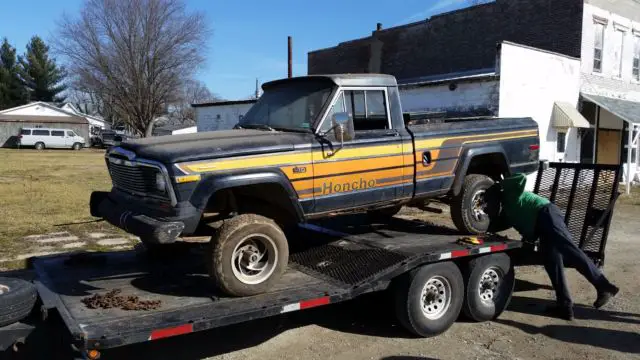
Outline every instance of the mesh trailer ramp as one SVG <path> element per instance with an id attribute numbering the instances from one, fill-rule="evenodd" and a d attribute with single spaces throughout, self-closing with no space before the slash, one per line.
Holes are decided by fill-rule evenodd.
<path id="1" fill-rule="evenodd" d="M 307 246 L 291 253 L 289 268 L 279 283 L 267 293 L 251 297 L 237 298 L 227 297 L 213 290 L 208 278 L 205 266 L 196 262 L 198 250 L 167 263 L 148 260 L 143 254 L 135 251 L 70 255 L 54 255 L 35 259 L 32 265 L 36 274 L 35 282 L 45 313 L 56 311 L 71 335 L 71 343 L 89 358 L 90 351 L 96 351 L 180 335 L 345 301 L 364 294 L 387 289 L 393 280 L 420 266 L 447 263 L 505 252 L 520 247 L 522 242 L 499 237 L 486 237 L 483 244 L 473 245 L 456 242 L 461 236 L 448 229 L 434 228 L 420 222 L 396 219 L 385 225 L 370 225 L 362 215 L 342 219 L 331 229 L 310 224 L 302 228 L 299 235 Z M 83 300 L 95 294 L 103 295 L 117 289 L 120 296 L 160 302 L 158 307 L 145 310 L 124 310 L 117 306 L 106 309 L 89 309 Z M 458 307 L 451 323 L 457 318 L 464 293 L 453 279 L 449 284 L 445 273 L 430 284 L 430 303 L 436 307 L 451 304 Z M 452 324 L 445 324 L 432 334 L 422 333 L 426 336 L 442 332 Z M 431 316 L 437 319 L 438 310 L 430 307 Z M 504 276 L 512 272 L 507 267 Z M 444 286 L 441 295 L 438 286 Z"/>

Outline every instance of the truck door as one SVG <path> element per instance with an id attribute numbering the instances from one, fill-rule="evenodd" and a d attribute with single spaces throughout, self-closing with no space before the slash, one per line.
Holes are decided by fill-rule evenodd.
<path id="1" fill-rule="evenodd" d="M 387 90 L 385 87 L 342 88 L 336 95 L 328 112 L 319 126 L 319 131 L 327 134 L 317 138 L 313 153 L 315 213 L 352 209 L 380 202 L 392 201 L 402 197 L 404 182 L 412 183 L 413 177 L 405 179 L 403 167 L 402 139 L 398 130 L 392 127 Z M 333 114 L 345 111 L 354 120 L 355 138 L 350 141 L 345 141 L 342 145 L 331 130 Z"/>

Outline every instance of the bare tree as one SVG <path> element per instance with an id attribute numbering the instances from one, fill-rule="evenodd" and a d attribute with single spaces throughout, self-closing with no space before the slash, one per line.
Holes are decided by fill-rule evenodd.
<path id="1" fill-rule="evenodd" d="M 195 125 L 195 111 L 191 105 L 196 103 L 219 100 L 219 98 L 213 94 L 211 92 L 203 82 L 195 80 L 187 80 L 180 89 L 175 102 L 169 106 L 169 116 L 172 121 L 177 124 L 191 125 Z"/>
<path id="2" fill-rule="evenodd" d="M 204 62 L 203 54 L 209 33 L 203 14 L 196 12 L 188 13 L 183 0 L 86 0 L 78 17 L 65 16 L 59 25 L 59 33 L 54 44 L 56 50 L 67 60 L 69 73 L 75 75 L 74 86 L 99 97 L 102 104 L 109 107 L 111 112 L 141 135 L 151 136 L 154 122 L 177 97 L 176 93 Z"/>

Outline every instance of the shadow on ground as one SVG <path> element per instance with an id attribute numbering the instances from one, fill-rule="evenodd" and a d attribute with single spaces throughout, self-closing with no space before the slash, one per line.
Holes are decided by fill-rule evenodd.
<path id="1" fill-rule="evenodd" d="M 494 322 L 517 328 L 529 334 L 541 334 L 554 339 L 568 343 L 593 346 L 631 354 L 640 354 L 640 333 L 620 330 L 581 326 L 571 322 L 560 325 L 555 324 L 541 326 L 537 326 L 516 321 L 503 319 L 498 319 Z M 592 320 L 636 324 L 640 325 L 640 314 L 627 313 L 614 311 L 600 310 L 583 306 L 575 306 L 575 318 L 583 320 Z M 509 311 L 542 316 L 547 316 L 544 312 L 545 307 L 552 305 L 553 301 L 534 298 L 514 296 L 509 307 Z"/>

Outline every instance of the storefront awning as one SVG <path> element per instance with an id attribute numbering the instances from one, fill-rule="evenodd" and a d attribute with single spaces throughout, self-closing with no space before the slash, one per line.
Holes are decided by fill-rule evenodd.
<path id="1" fill-rule="evenodd" d="M 556 128 L 589 128 L 590 124 L 578 111 L 573 105 L 567 102 L 556 101 L 554 104 L 552 116 L 552 126 Z"/>
<path id="2" fill-rule="evenodd" d="M 581 93 L 582 97 L 594 103 L 620 118 L 626 122 L 634 124 L 640 125 L 640 102 L 636 102 L 601 96 Z"/>

